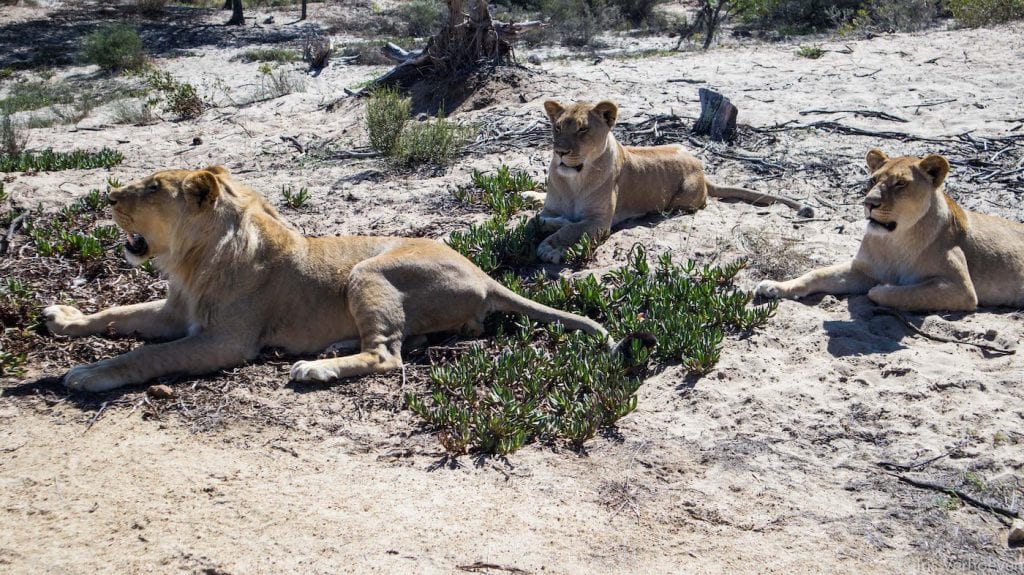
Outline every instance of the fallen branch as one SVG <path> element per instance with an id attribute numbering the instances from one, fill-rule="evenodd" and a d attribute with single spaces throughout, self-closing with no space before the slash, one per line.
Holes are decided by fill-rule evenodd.
<path id="1" fill-rule="evenodd" d="M 1011 519 L 1021 519 L 1022 517 L 1017 512 L 998 506 L 989 504 L 977 499 L 961 490 L 936 483 L 916 479 L 900 474 L 885 472 L 890 475 L 905 483 L 915 487 L 936 491 L 957 497 L 964 502 L 974 507 L 1004 516 Z"/>
<path id="2" fill-rule="evenodd" d="M 462 565 L 458 566 L 458 569 L 470 572 L 485 572 L 488 570 L 498 570 L 516 574 L 527 574 L 530 572 L 514 567 L 509 567 L 478 561 L 469 565 Z"/>
<path id="3" fill-rule="evenodd" d="M 864 117 L 871 117 L 901 123 L 907 123 L 908 121 L 902 118 L 883 112 L 861 109 L 828 110 L 824 109 L 813 109 L 798 112 L 800 115 L 817 114 L 848 113 L 852 113 Z"/>
<path id="4" fill-rule="evenodd" d="M 889 461 L 878 461 L 877 465 L 891 471 L 911 471 L 923 469 L 932 463 L 950 455 L 958 450 L 967 444 L 967 440 L 962 440 L 950 449 L 936 456 L 920 462 L 912 464 L 901 464 Z"/>
<path id="5" fill-rule="evenodd" d="M 27 217 L 28 213 L 26 210 L 16 217 L 12 221 L 4 237 L 0 239 L 0 255 L 6 254 L 14 235 Z"/>
<path id="6" fill-rule="evenodd" d="M 872 311 L 877 315 L 891 315 L 899 320 L 909 329 L 916 334 L 931 340 L 942 342 L 973 346 L 993 354 L 1000 355 L 1013 355 L 1017 350 L 1001 348 L 985 344 L 960 340 L 959 339 L 936 335 L 925 332 L 913 324 L 899 311 L 895 309 L 883 307 L 877 307 Z"/>

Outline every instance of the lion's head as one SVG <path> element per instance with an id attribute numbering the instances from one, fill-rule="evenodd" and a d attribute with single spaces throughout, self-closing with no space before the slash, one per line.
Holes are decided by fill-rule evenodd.
<path id="1" fill-rule="evenodd" d="M 580 172 L 588 162 L 605 151 L 609 133 L 617 118 L 617 107 L 613 102 L 603 101 L 595 105 L 583 102 L 574 103 L 566 107 L 553 100 L 549 100 L 544 103 L 544 108 L 552 123 L 554 151 L 555 157 L 559 160 L 558 169 L 567 173 Z"/>
<path id="2" fill-rule="evenodd" d="M 125 246 L 126 258 L 132 263 L 138 265 L 152 258 L 168 254 L 173 248 L 182 229 L 191 220 L 213 210 L 223 187 L 217 176 L 228 174 L 226 170 L 218 165 L 202 170 L 169 170 L 161 171 L 111 191 L 109 198 L 115 220 L 128 236 Z"/>
<path id="3" fill-rule="evenodd" d="M 877 148 L 867 152 L 866 161 L 871 174 L 870 188 L 864 200 L 865 216 L 868 221 L 867 232 L 885 234 L 911 229 L 932 207 L 934 202 L 942 199 L 941 188 L 950 168 L 948 161 L 943 157 L 935 154 L 922 158 L 910 156 L 890 158 Z"/>

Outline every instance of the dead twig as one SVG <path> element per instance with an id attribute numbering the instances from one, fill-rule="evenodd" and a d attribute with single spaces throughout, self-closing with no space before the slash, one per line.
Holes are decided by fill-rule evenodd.
<path id="1" fill-rule="evenodd" d="M 478 561 L 468 565 L 461 565 L 456 567 L 460 570 L 470 572 L 485 572 L 488 570 L 495 570 L 504 571 L 509 573 L 522 574 L 528 574 L 528 571 L 514 567 L 509 567 Z"/>
<path id="2" fill-rule="evenodd" d="M 799 115 L 818 114 L 847 113 L 852 113 L 864 117 L 869 117 L 907 124 L 908 120 L 883 112 L 863 109 L 846 109 L 838 110 L 816 109 L 799 111 Z"/>
<path id="3" fill-rule="evenodd" d="M 992 505 L 975 498 L 961 490 L 940 484 L 913 478 L 906 475 L 888 472 L 884 472 L 903 482 L 915 487 L 932 490 L 954 496 L 958 498 L 962 501 L 974 507 L 1000 515 L 1012 519 L 1018 519 L 1022 518 L 1019 513 L 996 505 Z"/>
<path id="4" fill-rule="evenodd" d="M 14 235 L 27 217 L 29 211 L 24 211 L 16 217 L 12 221 L 4 237 L 0 238 L 0 255 L 6 254 Z"/>
<path id="5" fill-rule="evenodd" d="M 937 461 L 950 455 L 958 450 L 967 444 L 967 440 L 962 440 L 953 447 L 946 451 L 936 456 L 923 461 L 911 464 L 901 464 L 889 461 L 880 461 L 876 464 L 890 471 L 898 472 L 899 471 L 913 471 L 922 469 Z"/>
<path id="6" fill-rule="evenodd" d="M 925 332 L 913 324 L 899 311 L 891 308 L 881 307 L 877 307 L 873 310 L 876 315 L 890 315 L 896 318 L 906 327 L 916 334 L 931 340 L 947 343 L 952 343 L 973 346 L 993 354 L 1000 355 L 1013 355 L 1017 351 L 1013 349 L 1007 349 L 985 344 L 960 340 L 959 339 L 936 335 Z"/>

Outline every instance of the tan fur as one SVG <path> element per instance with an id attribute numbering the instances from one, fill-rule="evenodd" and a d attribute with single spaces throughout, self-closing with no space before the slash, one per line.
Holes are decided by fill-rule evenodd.
<path id="1" fill-rule="evenodd" d="M 542 260 L 557 263 L 564 257 L 565 250 L 574 244 L 585 234 L 598 241 L 604 240 L 615 225 L 625 220 L 657 212 L 676 210 L 694 211 L 705 207 L 708 196 L 739 199 L 759 205 L 783 203 L 795 209 L 802 208 L 798 202 L 745 189 L 714 185 L 705 178 L 700 161 L 676 145 L 649 147 L 627 147 L 619 144 L 612 133 L 618 111 L 615 103 L 604 101 L 595 105 L 581 102 L 564 106 L 550 99 L 544 105 L 552 125 L 554 149 L 548 175 L 548 193 L 526 192 L 526 196 L 545 205 L 539 216 L 543 229 L 553 233 L 538 246 L 538 255 Z"/>
<path id="2" fill-rule="evenodd" d="M 872 185 L 864 199 L 867 230 L 854 261 L 812 271 L 798 278 L 786 282 L 763 281 L 756 290 L 760 296 L 798 298 L 815 293 L 844 294 L 866 294 L 877 304 L 907 310 L 974 310 L 978 305 L 1024 307 L 1024 225 L 993 216 L 964 210 L 944 193 L 944 181 L 949 169 L 948 161 L 940 156 L 889 158 L 875 148 L 867 154 L 868 166 L 872 173 Z"/>
<path id="3" fill-rule="evenodd" d="M 170 341 L 142 346 L 126 354 L 72 369 L 63 379 L 68 388 L 101 391 L 172 374 L 203 374 L 252 360 L 263 347 L 277 347 L 296 354 L 318 353 L 334 342 L 357 339 L 361 353 L 339 358 L 297 362 L 291 369 L 292 379 L 324 381 L 401 367 L 402 340 L 431 332 L 467 329 L 480 332 L 484 318 L 493 311 L 515 312 L 607 337 L 607 331 L 590 319 L 537 304 L 509 291 L 452 249 L 433 240 L 390 237 L 344 237 L 306 238 L 287 226 L 264 198 L 232 179 L 222 167 L 196 171 L 162 171 L 110 193 L 115 220 L 130 235 L 125 256 L 135 264 L 151 259 L 170 279 L 167 299 L 135 305 L 117 306 L 88 316 L 71 306 L 48 306 L 43 313 L 52 334 L 78 336 L 107 333 L 128 334 Z"/>

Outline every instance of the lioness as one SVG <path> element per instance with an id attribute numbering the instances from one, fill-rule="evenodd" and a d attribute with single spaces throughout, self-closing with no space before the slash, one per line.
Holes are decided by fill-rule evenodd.
<path id="1" fill-rule="evenodd" d="M 53 334 L 79 336 L 111 332 L 172 341 L 142 346 L 120 356 L 71 369 L 63 378 L 68 388 L 102 391 L 171 374 L 203 374 L 253 359 L 263 347 L 279 347 L 296 354 L 320 352 L 333 342 L 357 338 L 362 352 L 347 357 L 296 362 L 290 370 L 292 379 L 325 381 L 400 367 L 402 341 L 409 336 L 465 328 L 480 333 L 485 316 L 494 311 L 514 312 L 607 337 L 607 332 L 593 320 L 532 302 L 508 290 L 451 248 L 433 240 L 390 237 L 304 237 L 283 223 L 275 209 L 258 194 L 232 179 L 224 168 L 218 166 L 196 171 L 179 170 L 161 171 L 109 193 L 115 221 L 128 235 L 124 254 L 133 265 L 152 260 L 169 278 L 168 296 L 164 300 L 110 308 L 88 316 L 72 306 L 52 305 L 42 311 Z"/>
<path id="2" fill-rule="evenodd" d="M 756 288 L 757 294 L 769 297 L 799 298 L 813 293 L 846 294 L 866 294 L 877 304 L 907 310 L 974 310 L 978 305 L 1024 307 L 1024 225 L 1000 218 L 963 209 L 944 193 L 944 181 L 950 168 L 946 159 L 938 155 L 889 158 L 877 148 L 867 152 L 866 161 L 871 173 L 871 186 L 864 200 L 867 225 L 860 248 L 853 261 L 812 271 L 798 278 L 786 282 L 763 281 Z"/>
<path id="3" fill-rule="evenodd" d="M 611 131 L 616 121 L 618 109 L 615 103 L 604 101 L 597 104 L 578 102 L 567 107 L 549 99 L 543 105 L 553 127 L 553 156 L 548 170 L 548 193 L 526 192 L 524 196 L 544 204 L 539 219 L 543 230 L 553 233 L 538 246 L 537 254 L 542 260 L 558 264 L 566 250 L 587 234 L 596 241 L 605 240 L 613 226 L 625 220 L 660 211 L 681 210 L 692 211 L 705 207 L 708 196 L 743 200 L 758 205 L 781 203 L 799 211 L 802 205 L 791 199 L 769 195 L 742 188 L 715 185 L 706 179 L 700 161 L 676 145 L 648 147 L 626 147 L 618 143 Z"/>

